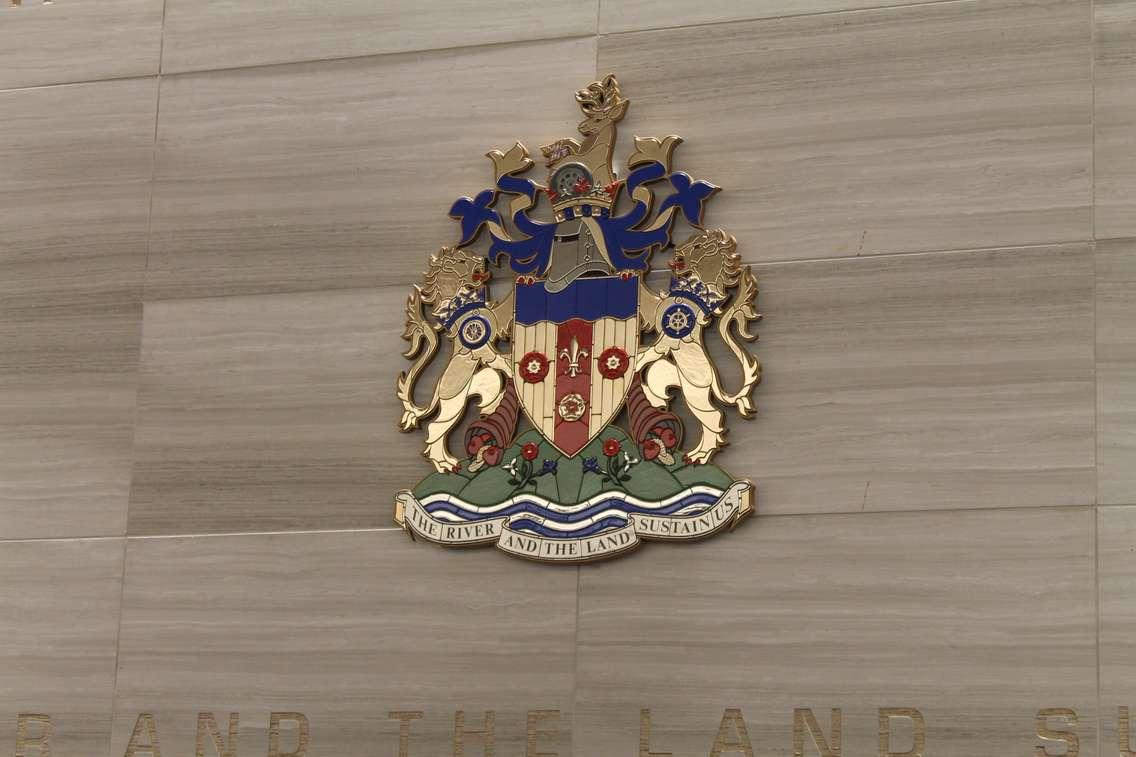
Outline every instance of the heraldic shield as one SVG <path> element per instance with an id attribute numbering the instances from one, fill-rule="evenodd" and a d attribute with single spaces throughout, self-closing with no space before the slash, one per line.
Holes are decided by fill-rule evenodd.
<path id="1" fill-rule="evenodd" d="M 577 278 L 559 292 L 549 292 L 543 282 L 517 286 L 513 339 L 515 378 L 521 404 L 534 427 L 564 455 L 572 457 L 586 447 L 612 420 L 626 399 L 631 371 L 631 358 L 638 349 L 638 279 L 615 276 Z"/>

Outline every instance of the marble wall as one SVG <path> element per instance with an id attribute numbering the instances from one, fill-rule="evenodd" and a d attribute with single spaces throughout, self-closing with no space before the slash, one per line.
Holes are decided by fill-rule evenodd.
<path id="1" fill-rule="evenodd" d="M 1132 755 L 1136 748 L 1136 3 L 1131 0 L 579 0 L 573 3 L 170 0 L 0 0 L 0 526 L 0 755 L 54 754 L 356 757 L 442 755 L 664 756 L 809 754 Z M 761 281 L 759 416 L 734 421 L 722 465 L 758 481 L 758 515 L 732 534 L 688 546 L 653 545 L 615 562 L 578 567 L 533 566 L 490 549 L 450 552 L 410 539 L 392 524 L 393 493 L 428 473 L 417 439 L 396 432 L 404 294 L 433 249 L 455 240 L 448 204 L 491 179 L 485 152 L 520 139 L 532 148 L 571 134 L 578 117 L 571 91 L 611 70 L 633 103 L 621 136 L 683 134 L 678 165 L 724 186 L 706 221 L 730 230 Z"/>

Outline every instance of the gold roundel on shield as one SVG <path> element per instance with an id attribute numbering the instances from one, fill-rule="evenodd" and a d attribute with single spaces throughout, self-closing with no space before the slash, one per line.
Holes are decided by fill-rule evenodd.
<path id="1" fill-rule="evenodd" d="M 581 395 L 577 393 L 571 393 L 564 396 L 560 401 L 558 405 L 558 413 L 563 420 L 567 422 L 571 422 L 579 420 L 585 413 L 587 408 L 587 404 Z"/>

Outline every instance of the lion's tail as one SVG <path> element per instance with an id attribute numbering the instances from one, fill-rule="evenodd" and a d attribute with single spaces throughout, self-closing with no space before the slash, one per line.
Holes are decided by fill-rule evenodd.
<path id="1" fill-rule="evenodd" d="M 738 335 L 748 342 L 756 340 L 758 334 L 749 332 L 749 323 L 761 318 L 754 308 L 754 302 L 757 292 L 757 282 L 749 266 L 742 268 L 739 292 L 730 307 L 719 320 L 718 329 L 723 340 L 738 359 L 742 369 L 742 383 L 736 393 L 726 394 L 716 379 L 713 384 L 714 393 L 721 402 L 734 405 L 743 417 L 753 417 L 755 410 L 750 395 L 760 380 L 762 371 L 760 360 L 749 353 L 735 338 L 730 326 L 735 324 Z"/>
<path id="2" fill-rule="evenodd" d="M 415 385 L 422 372 L 431 361 L 437 351 L 439 342 L 438 331 L 440 327 L 428 322 L 423 315 L 422 310 L 423 305 L 421 289 L 416 286 L 408 299 L 406 308 L 407 322 L 403 337 L 411 343 L 403 355 L 409 359 L 417 357 L 408 372 L 400 373 L 397 383 L 397 395 L 404 405 L 404 413 L 400 422 L 401 431 L 411 431 L 416 427 L 421 419 L 434 411 L 438 404 L 438 395 L 434 393 L 428 405 L 424 407 L 416 405 L 413 398 Z"/>

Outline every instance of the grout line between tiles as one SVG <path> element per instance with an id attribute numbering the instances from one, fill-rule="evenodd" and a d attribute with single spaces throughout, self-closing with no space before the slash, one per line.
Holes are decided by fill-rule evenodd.
<path id="1" fill-rule="evenodd" d="M 1077 245 L 1093 245 L 1092 239 L 1074 239 L 995 247 L 985 246 L 969 248 L 885 252 L 866 255 L 773 260 L 742 260 L 743 264 L 761 267 L 850 261 L 866 261 L 904 257 L 940 255 L 970 254 L 984 252 L 999 252 L 1008 253 L 1021 250 L 1032 250 Z M 322 287 L 313 289 L 269 288 L 262 291 L 230 292 L 182 297 L 163 297 L 144 298 L 145 303 L 177 302 L 276 295 L 284 295 L 353 292 L 393 289 L 405 290 L 413 281 L 409 280 L 405 283 L 391 283 L 367 285 Z M 666 269 L 651 269 L 651 272 L 658 272 Z M 506 270 L 501 276 L 508 277 Z"/>
<path id="2" fill-rule="evenodd" d="M 167 0 L 163 0 L 160 30 L 158 69 L 156 80 L 155 111 L 151 160 L 146 240 L 146 254 L 139 291 L 140 299 L 143 303 L 139 317 L 138 335 L 139 343 L 135 373 L 135 402 L 131 451 L 131 475 L 130 484 L 127 488 L 124 518 L 124 532 L 129 530 L 129 516 L 133 478 L 133 467 L 136 461 L 138 432 L 140 417 L 142 350 L 145 322 L 145 288 L 151 259 L 152 227 L 157 158 L 157 147 L 162 81 L 162 58 L 164 51 L 164 30 L 166 15 Z M 106 757 L 111 757 L 113 745 L 113 729 L 118 691 L 118 679 L 120 658 L 129 540 L 124 537 L 122 549 L 122 565 L 118 611 L 118 620 L 115 638 L 115 654 L 106 749 Z"/>
<path id="3" fill-rule="evenodd" d="M 1010 252 L 1020 250 L 1034 250 L 1055 247 L 1092 244 L 1092 239 L 1083 238 L 1079 239 L 1058 240 L 1015 245 L 993 246 L 984 246 L 942 249 L 881 252 L 864 255 L 853 255 L 807 258 L 764 260 L 746 260 L 744 254 L 742 263 L 757 266 L 775 266 L 808 263 L 820 263 L 882 259 L 898 257 L 909 257 L 939 255 L 962 254 L 981 252 Z"/>
<path id="4" fill-rule="evenodd" d="M 843 14 L 856 14 L 886 11 L 897 11 L 915 8 L 954 4 L 976 4 L 984 0 L 915 0 L 911 2 L 888 5 L 872 5 L 861 7 L 851 7 L 799 13 L 785 13 L 763 16 L 752 16 L 675 25 L 621 30 L 607 33 L 601 33 L 600 37 L 608 37 L 721 26 L 729 25 L 779 21 L 788 19 L 825 17 Z"/>
<path id="5" fill-rule="evenodd" d="M 124 604 L 128 547 L 129 542 L 124 537 L 122 548 L 122 567 L 120 579 L 120 589 L 118 601 L 118 615 L 115 642 L 114 669 L 110 702 L 109 721 L 106 746 L 106 755 L 110 757 L 113 744 L 113 725 L 116 706 L 119 663 L 120 658 L 122 625 L 124 612 Z"/>
<path id="6" fill-rule="evenodd" d="M 624 30 L 605 34 L 601 32 L 601 0 L 597 0 L 596 31 L 592 35 L 577 34 L 510 40 L 477 44 L 379 52 L 345 56 L 325 57 L 215 68 L 188 69 L 167 74 L 173 76 L 261 69 L 283 66 L 356 60 L 402 55 L 469 50 L 594 37 L 598 40 L 607 37 L 719 26 L 740 23 L 771 22 L 788 19 L 901 10 L 929 6 L 975 3 L 980 0 L 930 0 L 892 5 L 873 5 L 865 7 L 841 8 L 814 12 L 792 13 L 764 16 L 749 16 L 725 20 Z M 133 75 L 61 82 L 0 89 L 0 93 L 4 92 L 60 86 L 71 86 L 140 78 L 148 78 L 153 75 Z M 163 5 L 161 44 L 164 44 L 165 4 Z M 162 67 L 162 50 L 159 55 L 159 73 Z"/>
<path id="7" fill-rule="evenodd" d="M 156 78 L 158 73 L 144 74 L 140 73 L 131 75 L 113 76 L 97 79 L 81 80 L 22 86 L 4 88 L 0 89 L 0 95 L 12 92 L 20 92 L 52 88 L 75 87 L 114 82 L 138 81 Z"/>
<path id="8" fill-rule="evenodd" d="M 0 539 L 0 545 L 8 544 L 31 543 L 76 542 L 87 542 L 121 540 L 128 538 L 124 535 L 75 535 L 73 536 L 45 537 L 28 537 L 20 538 Z"/>
<path id="9" fill-rule="evenodd" d="M 594 39 L 597 34 L 577 33 L 571 34 L 490 42 L 467 45 L 456 45 L 444 47 L 365 53 L 351 55 L 272 62 L 216 68 L 194 69 L 166 72 L 168 76 L 186 76 L 245 71 L 256 71 L 275 68 L 316 64 L 327 64 L 345 61 L 360 61 L 401 56 L 411 56 L 444 53 L 474 51 L 514 46 L 524 46 L 555 42 Z M 940 0 L 944 2 L 971 2 L 975 0 Z"/>
<path id="10" fill-rule="evenodd" d="M 757 513 L 754 520 L 801 518 L 909 516 L 913 515 L 968 514 L 1007 512 L 1034 513 L 1056 512 L 1108 508 L 1133 508 L 1136 504 L 1114 504 L 1097 506 L 1090 503 L 1044 506 L 1023 505 L 963 508 L 881 510 L 861 511 L 857 510 L 783 513 Z M 388 527 L 298 530 L 274 530 L 235 532 L 208 532 L 113 536 L 38 537 L 0 540 L 0 546 L 10 543 L 73 541 L 85 541 L 122 539 L 126 541 L 251 536 L 271 536 L 403 532 L 403 527 Z"/>
<path id="11" fill-rule="evenodd" d="M 1093 240 L 1097 239 L 1097 235 L 1096 168 L 1096 126 L 1095 122 L 1096 108 L 1096 43 L 1095 0 L 1089 0 L 1089 15 L 1090 43 L 1089 47 L 1090 77 L 1090 145 L 1091 149 L 1090 164 L 1090 195 L 1092 212 L 1090 221 Z"/>
<path id="12" fill-rule="evenodd" d="M 1040 513 L 1090 509 L 1096 506 L 1091 503 L 1044 506 L 1021 505 L 964 508 L 877 510 L 865 511 L 856 510 L 812 512 L 773 513 L 762 513 L 758 511 L 755 515 L 755 520 L 774 519 L 856 516 L 875 516 L 879 517 L 919 515 L 1009 512 Z M 198 538 L 220 536 L 278 535 L 299 534 L 344 533 L 397 532 L 405 530 L 399 527 L 382 527 L 380 528 L 334 529 L 298 531 L 271 531 L 204 533 L 188 533 L 126 536 L 127 540 L 177 538 Z"/>
<path id="13" fill-rule="evenodd" d="M 1094 582 L 1096 694 L 1096 746 L 1098 753 L 1104 753 L 1103 728 L 1104 713 L 1102 709 L 1101 686 L 1100 539 L 1100 483 L 1099 460 L 1100 439 L 1099 434 L 1099 383 L 1098 360 L 1099 304 L 1096 240 L 1097 236 L 1096 157 L 1096 23 L 1095 0 L 1090 0 L 1088 4 L 1090 84 L 1090 196 L 1092 213 L 1090 220 L 1093 243 L 1092 265 L 1093 269 L 1093 409 L 1094 431 L 1093 435 L 1094 485 L 1093 533 L 1094 549 Z"/>
<path id="14" fill-rule="evenodd" d="M 139 74 L 32 85 L 0 88 L 1 93 L 61 87 L 83 86 L 107 82 L 141 80 L 166 76 L 187 76 L 261 70 L 284 67 L 363 60 L 459 51 L 465 51 L 573 40 L 598 39 L 599 34 L 579 34 L 523 39 L 446 47 L 380 52 L 322 58 L 302 59 L 217 68 L 191 69 L 167 72 L 163 72 L 165 6 L 163 5 L 163 30 L 160 45 L 158 72 L 151 74 Z M 961 0 L 941 0 L 945 2 L 957 2 Z"/>
<path id="15" fill-rule="evenodd" d="M 152 228 L 157 162 L 158 135 L 160 122 L 160 108 L 162 81 L 162 58 L 164 54 L 164 28 L 166 13 L 166 0 L 163 0 L 160 43 L 159 48 L 159 64 L 157 76 L 157 87 L 151 164 L 150 187 L 148 211 L 146 246 L 146 256 L 142 284 L 142 299 L 145 300 L 145 289 L 149 271 L 152 252 Z"/>
<path id="16" fill-rule="evenodd" d="M 1095 645 L 1096 685 L 1096 706 L 1097 746 L 1098 752 L 1103 753 L 1103 727 L 1104 713 L 1102 709 L 1101 692 L 1101 622 L 1100 599 L 1100 548 L 1099 543 L 1100 529 L 1099 524 L 1100 512 L 1098 507 L 1093 507 L 1094 547 L 1094 601 L 1096 641 Z"/>
<path id="17" fill-rule="evenodd" d="M 405 532 L 402 527 L 378 527 L 376 528 L 357 528 L 265 531 L 182 533 L 126 536 L 126 540 L 146 540 L 227 537 L 264 536 L 339 534 L 397 532 Z"/>

